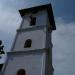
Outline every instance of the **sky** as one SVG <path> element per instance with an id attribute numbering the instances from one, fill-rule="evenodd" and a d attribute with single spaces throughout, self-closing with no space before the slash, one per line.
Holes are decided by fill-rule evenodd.
<path id="1" fill-rule="evenodd" d="M 52 3 L 53 10 L 55 19 L 56 27 L 57 28 L 55 32 L 54 30 L 52 34 L 53 50 L 52 49 L 53 53 L 53 61 L 54 71 L 54 75 L 74 75 L 75 73 L 75 58 L 74 60 L 75 54 L 75 9 L 74 11 L 75 4 L 75 0 L 0 0 L 0 39 L 3 41 L 4 47 L 5 45 L 4 50 L 7 51 L 5 52 L 10 51 L 12 44 L 16 34 L 16 31 L 19 27 L 21 23 L 22 19 L 18 11 L 20 9 L 25 8 L 29 8 L 29 7 L 43 4 Z M 0 63 L 3 63 L 5 59 L 5 56 L 3 56 L 3 59 L 0 59 Z"/>

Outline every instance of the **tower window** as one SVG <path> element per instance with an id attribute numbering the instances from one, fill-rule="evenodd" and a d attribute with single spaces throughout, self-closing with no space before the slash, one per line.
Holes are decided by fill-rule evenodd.
<path id="1" fill-rule="evenodd" d="M 32 41 L 31 39 L 28 39 L 25 41 L 24 48 L 28 48 L 31 47 Z"/>
<path id="2" fill-rule="evenodd" d="M 19 69 L 17 73 L 17 75 L 27 75 L 25 73 L 27 72 L 23 69 Z"/>
<path id="3" fill-rule="evenodd" d="M 36 24 L 36 17 L 30 17 L 31 19 L 30 25 L 32 26 Z"/>

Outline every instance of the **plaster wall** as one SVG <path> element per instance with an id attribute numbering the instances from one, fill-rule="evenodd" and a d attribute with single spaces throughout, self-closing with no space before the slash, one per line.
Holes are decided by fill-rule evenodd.
<path id="1" fill-rule="evenodd" d="M 35 31 L 21 32 L 18 34 L 15 44 L 13 49 L 15 50 L 13 51 L 21 51 L 32 50 L 41 49 L 45 48 L 46 36 L 45 31 L 43 30 L 35 30 Z M 29 48 L 24 48 L 25 41 L 28 39 L 31 39 L 32 41 L 31 47 Z"/>
<path id="2" fill-rule="evenodd" d="M 16 75 L 18 70 L 21 69 L 25 69 L 26 71 L 26 75 L 44 75 L 43 72 L 44 72 L 45 58 L 45 53 L 38 53 L 34 54 L 21 54 L 17 55 L 19 54 L 14 55 L 10 55 L 9 57 L 9 61 L 5 71 L 5 74 L 3 75 Z"/>

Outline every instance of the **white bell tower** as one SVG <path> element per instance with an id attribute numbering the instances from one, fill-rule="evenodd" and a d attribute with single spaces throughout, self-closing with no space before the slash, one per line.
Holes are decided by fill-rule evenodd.
<path id="1" fill-rule="evenodd" d="M 51 4 L 45 4 L 47 5 L 43 5 L 29 8 L 20 10 L 19 11 L 22 18 L 23 19 L 20 27 L 17 31 L 17 32 L 12 48 L 11 52 L 9 52 L 7 53 L 8 57 L 8 59 L 2 71 L 3 73 L 3 75 L 53 75 L 52 57 L 52 48 L 51 35 L 53 30 L 56 30 L 56 28 L 53 15 Z"/>

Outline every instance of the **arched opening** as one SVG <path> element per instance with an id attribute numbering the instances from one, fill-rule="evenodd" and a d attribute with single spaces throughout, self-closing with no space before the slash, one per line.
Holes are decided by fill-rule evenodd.
<path id="1" fill-rule="evenodd" d="M 36 23 L 36 17 L 32 17 L 31 15 L 30 19 L 31 18 L 30 26 L 34 26 Z"/>
<path id="2" fill-rule="evenodd" d="M 30 39 L 28 39 L 25 41 L 24 48 L 30 48 L 32 43 L 32 40 Z"/>
<path id="3" fill-rule="evenodd" d="M 20 69 L 17 71 L 17 75 L 26 75 L 26 71 L 24 69 Z"/>

